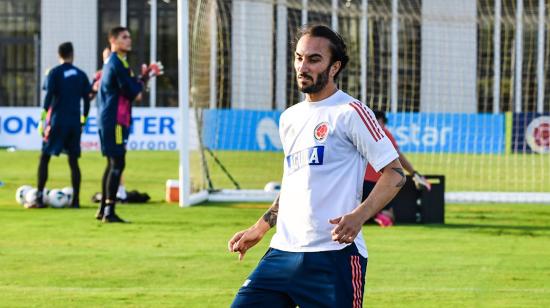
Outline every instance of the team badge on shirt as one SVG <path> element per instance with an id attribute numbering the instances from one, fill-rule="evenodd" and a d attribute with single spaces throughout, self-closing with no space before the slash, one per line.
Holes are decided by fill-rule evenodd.
<path id="1" fill-rule="evenodd" d="M 314 132 L 314 136 L 317 141 L 321 142 L 321 143 L 325 141 L 328 135 L 329 131 L 329 127 L 327 122 L 322 122 L 315 127 Z"/>

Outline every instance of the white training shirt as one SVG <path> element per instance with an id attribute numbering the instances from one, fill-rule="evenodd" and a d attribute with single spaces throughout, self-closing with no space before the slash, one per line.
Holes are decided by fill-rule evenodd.
<path id="1" fill-rule="evenodd" d="M 366 106 L 342 91 L 339 90 L 331 96 L 319 102 L 302 102 L 287 109 L 280 117 L 279 132 L 285 156 L 284 165 L 284 173 L 281 188 L 276 232 L 272 239 L 270 246 L 284 251 L 299 252 L 307 252 L 339 250 L 347 246 L 332 240 L 331 231 L 335 225 L 330 224 L 329 220 L 349 213 L 360 204 L 362 196 L 362 187 L 367 161 L 378 171 L 397 158 L 398 154 L 378 123 L 372 111 Z M 355 243 L 361 255 L 367 258 L 367 251 L 361 231 L 356 238 Z"/>

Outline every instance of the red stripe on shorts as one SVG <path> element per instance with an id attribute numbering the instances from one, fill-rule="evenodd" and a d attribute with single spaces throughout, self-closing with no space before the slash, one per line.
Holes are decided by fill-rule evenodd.
<path id="1" fill-rule="evenodd" d="M 361 267 L 358 256 L 351 256 L 350 261 L 352 275 L 353 297 L 353 301 L 352 308 L 361 308 L 362 304 L 362 278 L 362 274 Z"/>

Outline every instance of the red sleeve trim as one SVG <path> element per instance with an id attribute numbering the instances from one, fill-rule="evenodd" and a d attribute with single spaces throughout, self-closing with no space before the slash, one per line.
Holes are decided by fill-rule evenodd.
<path id="1" fill-rule="evenodd" d="M 374 124 L 371 118 L 366 111 L 362 108 L 361 103 L 357 102 L 353 102 L 349 104 L 359 115 L 361 119 L 376 142 L 377 142 L 383 138 L 383 136 L 378 129 L 377 125 Z"/>

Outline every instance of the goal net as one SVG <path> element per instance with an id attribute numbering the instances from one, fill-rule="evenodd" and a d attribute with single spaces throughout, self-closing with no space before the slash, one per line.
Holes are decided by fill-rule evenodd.
<path id="1" fill-rule="evenodd" d="M 190 112 L 197 124 L 193 132 L 197 141 L 190 151 L 192 191 L 210 190 L 211 200 L 271 200 L 273 192 L 263 193 L 265 184 L 282 179 L 283 157 L 277 128 L 280 112 L 304 99 L 296 86 L 292 45 L 297 28 L 306 23 L 324 23 L 341 33 L 347 43 L 350 63 L 339 79 L 339 87 L 374 109 L 386 111 L 389 127 L 402 151 L 417 170 L 424 174 L 444 175 L 446 179 L 446 197 L 447 201 L 550 202 L 550 81 L 549 4 L 545 1 L 485 0 L 257 0 L 191 0 L 189 4 Z"/>

